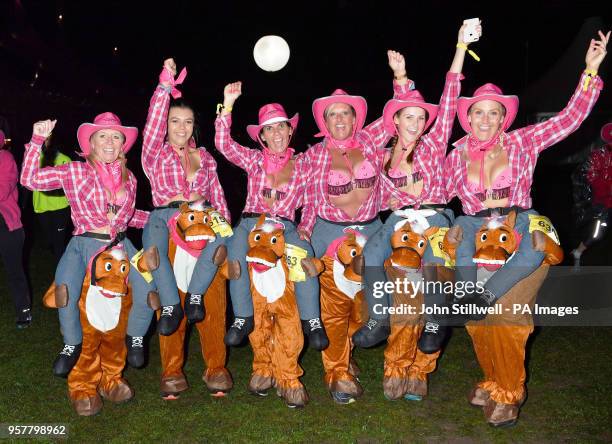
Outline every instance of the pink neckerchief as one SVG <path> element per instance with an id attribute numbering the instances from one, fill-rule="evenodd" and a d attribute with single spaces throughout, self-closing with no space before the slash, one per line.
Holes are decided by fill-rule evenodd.
<path id="1" fill-rule="evenodd" d="M 474 137 L 470 132 L 467 136 L 466 146 L 467 146 L 468 157 L 470 161 L 479 161 L 480 163 L 479 192 L 484 192 L 484 163 L 486 154 L 493 149 L 494 146 L 499 145 L 503 147 L 504 133 L 500 130 L 497 134 L 487 141 L 481 141 Z"/>
<path id="2" fill-rule="evenodd" d="M 274 153 L 265 146 L 262 151 L 264 159 L 263 163 L 263 167 L 266 174 L 270 175 L 274 175 L 278 172 L 283 169 L 292 157 L 294 153 L 294 149 L 289 147 L 282 153 L 278 154 Z"/>
<path id="3" fill-rule="evenodd" d="M 109 192 L 111 196 L 110 201 L 112 205 L 116 204 L 116 195 L 122 186 L 122 163 L 119 159 L 110 163 L 106 163 L 98 161 L 94 161 L 94 165 L 98 175 L 103 185 Z"/>
<path id="4" fill-rule="evenodd" d="M 171 94 L 174 99 L 180 98 L 183 94 L 174 86 L 182 84 L 186 76 L 188 71 L 184 67 L 176 79 L 175 79 L 169 71 L 165 67 L 159 75 L 159 83 L 169 83 L 171 87 Z"/>
<path id="5" fill-rule="evenodd" d="M 420 141 L 419 139 L 411 143 L 406 146 L 400 136 L 399 141 L 402 146 L 402 152 L 399 159 L 395 164 L 391 166 L 388 172 L 388 175 L 395 174 L 399 170 L 399 166 L 405 161 L 409 154 L 410 145 L 412 145 L 412 149 L 414 150 Z M 391 155 L 392 156 L 393 152 Z"/>
<path id="6" fill-rule="evenodd" d="M 264 158 L 263 165 L 264 171 L 266 175 L 265 180 L 266 186 L 276 191 L 277 173 L 284 168 L 293 156 L 294 152 L 294 148 L 288 147 L 282 154 L 276 154 L 264 146 L 262 150 Z M 268 175 L 272 175 L 272 179 L 267 178 Z M 267 203 L 266 201 L 266 205 L 271 208 Z"/>

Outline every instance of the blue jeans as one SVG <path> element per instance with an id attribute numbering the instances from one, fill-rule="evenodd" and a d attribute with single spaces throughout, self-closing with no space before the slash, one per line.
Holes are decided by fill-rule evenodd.
<path id="1" fill-rule="evenodd" d="M 178 304 L 180 301 L 174 271 L 168 258 L 168 243 L 169 233 L 167 225 L 169 219 L 179 210 L 175 208 L 161 208 L 153 210 L 150 214 L 148 222 L 143 231 L 143 245 L 145 249 L 155 245 L 159 250 L 160 261 L 158 269 L 152 272 L 155 285 L 159 293 L 161 304 L 165 306 Z M 192 294 L 204 294 L 214 278 L 217 268 L 212 261 L 213 256 L 218 246 L 225 245 L 228 239 L 217 235 L 215 242 L 210 242 L 200 255 L 196 263 L 192 277 L 187 291 Z"/>
<path id="2" fill-rule="evenodd" d="M 257 223 L 258 217 L 243 217 L 234 229 L 234 233 L 228 246 L 228 259 L 240 261 L 241 274 L 239 279 L 230 281 L 230 293 L 234 315 L 238 317 L 248 317 L 253 316 L 253 306 L 246 258 L 248 250 L 248 235 Z M 300 318 L 306 320 L 320 317 L 319 294 L 319 283 L 317 277 L 307 278 L 304 282 L 295 282 L 295 290 Z M 284 235 L 286 243 L 305 249 L 310 257 L 314 256 L 313 249 L 308 242 L 300 239 L 294 223 L 283 219 L 282 222 L 285 226 Z"/>
<path id="3" fill-rule="evenodd" d="M 509 261 L 493 274 L 483 287 L 488 290 L 498 299 L 508 292 L 513 286 L 536 270 L 541 264 L 544 258 L 544 253 L 537 251 L 533 249 L 531 236 L 529 232 L 529 214 L 538 214 L 534 209 L 518 213 L 514 229 L 522 235 L 522 239 L 516 252 Z M 456 219 L 455 224 L 461 226 L 463 231 L 463 238 L 456 251 L 456 281 L 475 282 L 477 278 L 477 268 L 473 261 L 473 257 L 475 253 L 475 237 L 477 232 L 486 221 L 486 217 L 466 216 L 461 216 Z"/>
<path id="4" fill-rule="evenodd" d="M 65 344 L 76 345 L 82 343 L 82 332 L 78 302 L 80 298 L 83 282 L 90 259 L 103 247 L 110 242 L 79 236 L 73 236 L 70 241 L 56 269 L 55 280 L 56 284 L 66 284 L 68 288 L 69 299 L 66 307 L 58 309 L 61 330 Z M 147 306 L 147 294 L 154 288 L 145 281 L 141 274 L 132 266 L 130 270 L 128 279 L 132 288 L 133 304 L 129 316 L 127 333 L 132 336 L 144 336 L 148 329 L 154 312 Z M 137 251 L 130 240 L 126 238 L 122 242 L 129 258 L 133 257 Z"/>
<path id="5" fill-rule="evenodd" d="M 392 213 L 381 228 L 369 238 L 364 249 L 365 268 L 364 281 L 364 297 L 368 304 L 369 318 L 380 320 L 388 319 L 388 312 L 384 309 L 390 306 L 391 297 L 387 292 L 379 297 L 374 297 L 374 283 L 379 282 L 386 282 L 387 278 L 384 268 L 384 262 L 392 253 L 390 239 L 394 232 L 394 225 L 405 218 Z M 449 227 L 454 219 L 454 212 L 449 209 L 443 209 L 446 218 L 441 212 L 426 218 L 430 226 Z M 422 259 L 422 265 L 444 264 L 444 259 L 436 257 L 428 243 Z M 444 302 L 444 294 L 426 294 L 425 301 L 426 305 L 440 304 Z"/>

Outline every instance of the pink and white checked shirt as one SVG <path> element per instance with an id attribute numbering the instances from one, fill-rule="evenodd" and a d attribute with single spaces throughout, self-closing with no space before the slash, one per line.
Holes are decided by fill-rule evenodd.
<path id="1" fill-rule="evenodd" d="M 247 171 L 247 199 L 243 212 L 268 213 L 274 216 L 284 217 L 293 221 L 295 220 L 295 210 L 302 206 L 305 192 L 306 184 L 311 177 L 309 165 L 303 153 L 293 157 L 295 162 L 293 174 L 282 199 L 274 201 L 272 208 L 267 205 L 263 192 L 266 187 L 266 176 L 263 166 L 263 152 L 259 149 L 253 149 L 240 145 L 232 138 L 230 133 L 232 121 L 231 114 L 220 116 L 215 120 L 216 133 L 215 138 L 215 145 L 228 161 Z"/>
<path id="2" fill-rule="evenodd" d="M 130 227 L 143 228 L 148 220 L 149 212 L 135 209 L 135 204 L 137 181 L 133 174 L 128 169 L 128 179 L 125 183 L 126 199 L 110 223 L 107 214 L 107 193 L 93 166 L 86 162 L 74 161 L 62 165 L 40 168 L 40 151 L 45 139 L 39 136 L 33 135 L 31 141 L 25 146 L 25 150 L 20 181 L 22 185 L 33 191 L 48 191 L 63 188 L 71 208 L 71 215 L 74 227 L 73 235 L 78 235 L 88 231 L 92 231 L 110 225 L 111 229 L 111 238 Z"/>
<path id="3" fill-rule="evenodd" d="M 302 211 L 302 218 L 298 228 L 303 229 L 311 235 L 317 216 L 333 222 L 363 222 L 375 218 L 381 209 L 382 203 L 386 204 L 388 198 L 387 194 L 394 191 L 388 188 L 381 190 L 381 178 L 382 160 L 381 151 L 377 148 L 384 145 L 392 135 L 386 131 L 381 117 L 360 131 L 356 133 L 355 139 L 361 145 L 360 149 L 365 158 L 371 163 L 379 174 L 369 199 L 362 203 L 355 217 L 350 217 L 341 209 L 331 204 L 327 191 L 327 184 L 331 163 L 331 156 L 327 147 L 327 137 L 307 150 L 305 154 L 310 166 L 312 175 L 307 185 L 305 199 Z M 399 85 L 394 81 L 394 97 L 414 88 L 414 83 L 410 81 L 405 85 Z"/>
<path id="4" fill-rule="evenodd" d="M 533 176 L 539 153 L 562 140 L 577 129 L 590 113 L 603 87 L 603 81 L 597 76 L 592 79 L 587 90 L 583 90 L 584 79 L 587 74 L 583 73 L 576 89 L 567 106 L 556 116 L 544 122 L 518 129 L 507 134 L 504 140 L 504 149 L 508 152 L 509 162 L 512 172 L 512 182 L 507 206 L 516 206 L 524 208 L 531 208 L 532 202 L 530 194 Z M 478 198 L 475 192 L 468 191 L 467 182 L 467 163 L 462 154 L 467 140 L 467 136 L 454 143 L 455 148 L 447 157 L 445 164 L 446 187 L 448 200 L 457 195 L 461 201 L 464 213 L 468 215 L 472 215 L 486 208 Z"/>
<path id="5" fill-rule="evenodd" d="M 203 146 L 199 148 L 200 160 L 200 166 L 191 184 L 187 181 L 179 156 L 165 140 L 167 129 L 167 122 L 170 100 L 170 94 L 163 86 L 159 85 L 152 96 L 146 124 L 143 131 L 142 166 L 151 186 L 154 206 L 161 206 L 175 196 L 182 194 L 187 201 L 191 193 L 197 193 L 205 199 L 229 221 L 231 220 L 229 211 L 217 173 L 216 162 Z"/>
<path id="6" fill-rule="evenodd" d="M 444 89 L 440 101 L 438 115 L 433 126 L 421 139 L 419 146 L 415 149 L 412 169 L 413 173 L 420 173 L 423 179 L 423 187 L 420 196 L 414 196 L 403 192 L 395 187 L 384 172 L 381 174 L 383 194 L 387 195 L 391 193 L 388 187 L 395 189 L 400 196 L 400 206 L 407 206 L 412 205 L 416 207 L 424 203 L 447 204 L 444 175 L 444 162 L 449 139 L 451 135 L 457 107 L 457 99 L 460 93 L 461 81 L 464 78 L 462 74 L 447 72 Z M 387 200 L 383 200 L 383 209 Z"/>

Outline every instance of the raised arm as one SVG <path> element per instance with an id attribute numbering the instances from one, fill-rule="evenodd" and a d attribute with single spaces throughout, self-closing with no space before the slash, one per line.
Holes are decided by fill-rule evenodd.
<path id="1" fill-rule="evenodd" d="M 404 56 L 400 53 L 389 49 L 387 53 L 389 66 L 393 72 L 394 76 L 393 85 L 393 97 L 396 98 L 406 93 L 414 88 L 414 82 L 408 78 L 406 73 Z M 379 148 L 384 145 L 393 134 L 388 133 L 384 126 L 382 116 L 363 129 L 363 133 L 367 135 L 374 150 Z M 368 152 L 371 156 L 375 155 L 375 151 Z"/>
<path id="2" fill-rule="evenodd" d="M 169 78 L 173 79 L 176 75 L 177 71 L 175 61 L 171 58 L 165 60 L 162 72 L 159 77 L 160 82 L 156 88 L 151 99 L 146 122 L 143 131 L 143 142 L 141 159 L 143 170 L 149 179 L 156 173 L 154 169 L 155 162 L 161 151 L 164 145 L 167 129 L 167 122 L 170 100 L 170 95 L 172 91 L 173 83 Z"/>
<path id="3" fill-rule="evenodd" d="M 215 121 L 215 145 L 218 151 L 222 153 L 227 160 L 245 170 L 249 171 L 254 164 L 259 151 L 238 144 L 231 136 L 232 117 L 231 113 L 234 106 L 235 102 L 241 94 L 241 82 L 236 82 L 225 85 L 224 92 L 224 100 L 221 112 Z"/>
<path id="4" fill-rule="evenodd" d="M 57 120 L 46 120 L 37 122 L 33 126 L 33 132 L 31 140 L 25 147 L 25 154 L 23 159 L 20 183 L 27 188 L 33 191 L 49 191 L 61 188 L 63 187 L 63 180 L 69 167 L 69 163 L 59 166 L 51 166 L 40 169 L 40 154 L 42 145 L 55 126 Z"/>
<path id="5" fill-rule="evenodd" d="M 582 75 L 574 93 L 566 107 L 558 114 L 547 121 L 520 129 L 515 132 L 525 141 L 523 148 L 532 151 L 540 152 L 564 139 L 580 127 L 582 123 L 590 113 L 598 98 L 603 86 L 603 81 L 597 74 L 599 67 L 606 55 L 606 47 L 610 37 L 610 31 L 605 35 L 598 30 L 600 40 L 592 39 L 585 57 L 586 68 Z"/>
<path id="6" fill-rule="evenodd" d="M 467 25 L 463 24 L 459 30 L 455 53 L 449 71 L 446 76 L 445 85 L 440 101 L 437 119 L 426 137 L 430 138 L 439 150 L 444 154 L 451 134 L 454 121 L 456 115 L 457 101 L 460 93 L 461 81 L 463 78 L 462 71 L 466 53 L 469 43 L 465 42 L 464 33 Z M 479 38 L 482 33 L 482 27 L 480 25 L 475 29 Z"/>

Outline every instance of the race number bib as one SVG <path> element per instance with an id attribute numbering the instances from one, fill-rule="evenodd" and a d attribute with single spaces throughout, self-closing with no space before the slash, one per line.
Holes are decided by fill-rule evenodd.
<path id="1" fill-rule="evenodd" d="M 139 260 L 142 256 L 144 252 L 144 249 L 140 249 L 130 260 L 131 265 L 139 272 L 147 283 L 151 283 L 153 281 L 153 277 L 151 273 L 147 271 L 140 271 L 137 265 Z"/>
<path id="2" fill-rule="evenodd" d="M 549 236 L 557 245 L 560 245 L 560 241 L 557 233 L 549 218 L 545 216 L 537 215 L 533 214 L 529 214 L 529 233 L 532 233 L 537 230 L 543 232 Z"/>
<path id="3" fill-rule="evenodd" d="M 211 211 L 210 214 L 211 220 L 210 222 L 212 230 L 218 235 L 222 237 L 228 237 L 233 235 L 233 231 L 230 224 L 226 220 L 218 211 Z"/>
<path id="4" fill-rule="evenodd" d="M 444 265 L 447 267 L 454 267 L 454 263 L 449 256 L 442 248 L 444 238 L 449 229 L 450 228 L 444 227 L 439 227 L 437 231 L 432 235 L 427 238 L 432 249 L 432 251 L 434 256 L 444 260 Z"/>
<path id="5" fill-rule="evenodd" d="M 301 264 L 301 260 L 307 257 L 307 251 L 304 249 L 294 245 L 286 243 L 285 248 L 285 255 L 286 261 L 289 271 L 289 280 L 293 282 L 301 282 L 306 280 L 306 276 L 302 268 Z"/>

